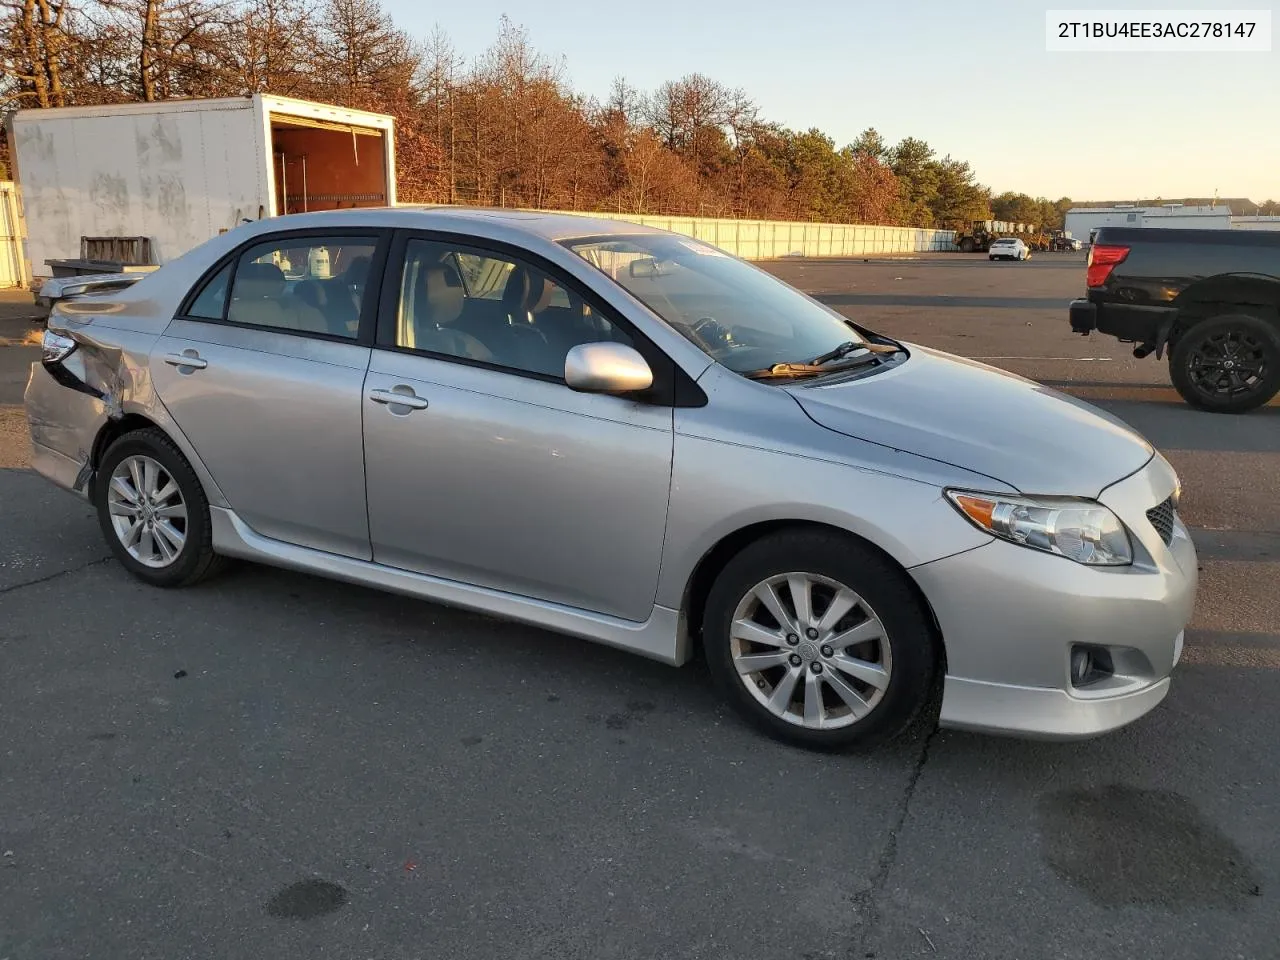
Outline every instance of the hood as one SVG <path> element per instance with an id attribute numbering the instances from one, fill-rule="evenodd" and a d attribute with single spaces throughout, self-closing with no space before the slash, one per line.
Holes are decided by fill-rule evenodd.
<path id="1" fill-rule="evenodd" d="M 809 386 L 801 382 L 784 387 L 816 423 L 841 434 L 901 450 L 988 476 L 1028 494 L 1095 497 L 1109 485 L 1141 469 L 1155 452 L 1148 442 L 1119 419 L 1088 404 L 1031 381 L 987 365 L 916 346 L 910 346 L 907 362 L 878 374 L 842 383 Z"/>

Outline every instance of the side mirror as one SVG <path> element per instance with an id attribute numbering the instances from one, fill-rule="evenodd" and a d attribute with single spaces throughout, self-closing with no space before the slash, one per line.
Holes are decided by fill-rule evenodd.
<path id="1" fill-rule="evenodd" d="M 659 263 L 656 259 L 649 257 L 632 260 L 629 266 L 630 276 L 634 279 L 647 279 L 659 276 L 661 272 Z"/>
<path id="2" fill-rule="evenodd" d="M 622 394 L 648 389 L 653 383 L 652 371 L 642 355 L 633 348 L 613 342 L 595 342 L 576 345 L 567 354 L 565 364 L 565 381 L 570 388 L 582 392 L 612 394 Z"/>

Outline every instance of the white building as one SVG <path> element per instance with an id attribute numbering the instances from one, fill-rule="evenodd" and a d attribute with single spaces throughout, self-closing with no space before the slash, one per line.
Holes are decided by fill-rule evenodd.
<path id="1" fill-rule="evenodd" d="M 1232 216 L 1232 229 L 1260 230 L 1280 230 L 1280 216 Z"/>
<path id="2" fill-rule="evenodd" d="M 1181 204 L 1166 204 L 1158 206 L 1119 205 L 1108 207 L 1082 207 L 1070 209 L 1065 216 L 1064 229 L 1074 237 L 1087 241 L 1091 231 L 1106 226 L 1175 228 L 1182 229 L 1231 229 L 1233 225 L 1232 210 L 1225 205 L 1185 206 Z"/>

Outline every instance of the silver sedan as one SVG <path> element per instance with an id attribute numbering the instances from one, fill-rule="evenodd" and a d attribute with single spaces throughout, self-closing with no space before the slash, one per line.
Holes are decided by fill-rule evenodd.
<path id="1" fill-rule="evenodd" d="M 1165 697 L 1193 605 L 1197 575 L 1195 548 L 1177 514 L 1179 482 L 1167 461 L 1120 421 L 1031 381 L 866 330 L 747 263 L 699 241 L 620 222 L 500 211 L 401 208 L 304 214 L 240 225 L 127 288 L 66 301 L 54 311 L 26 396 L 37 471 L 91 501 L 120 564 L 160 588 L 195 584 L 232 557 L 273 564 L 509 617 L 680 665 L 701 649 L 727 701 L 770 734 L 808 746 L 885 740 L 927 707 L 947 726 L 1058 739 L 1094 735 L 1136 720 Z"/>

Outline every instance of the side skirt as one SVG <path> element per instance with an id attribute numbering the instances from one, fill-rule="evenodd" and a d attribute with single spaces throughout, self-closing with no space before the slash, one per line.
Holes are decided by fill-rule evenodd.
<path id="1" fill-rule="evenodd" d="M 638 623 L 557 604 L 395 568 L 285 543 L 256 533 L 230 509 L 210 507 L 214 549 L 221 554 L 380 589 L 497 616 L 608 645 L 678 667 L 690 658 L 690 644 L 677 610 L 655 605 L 647 621 Z"/>

